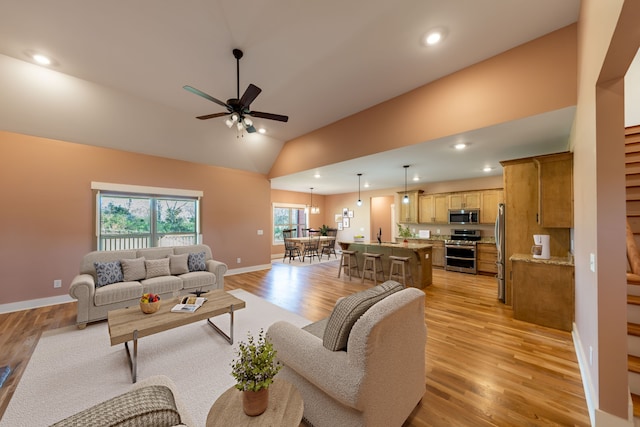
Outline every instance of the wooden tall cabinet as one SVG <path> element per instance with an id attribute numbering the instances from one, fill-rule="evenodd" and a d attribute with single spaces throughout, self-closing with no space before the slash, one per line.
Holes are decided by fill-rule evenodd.
<path id="1" fill-rule="evenodd" d="M 549 226 L 542 226 L 539 222 L 539 194 L 545 195 L 549 190 L 544 187 L 548 181 L 539 179 L 539 164 L 552 164 L 556 167 L 571 168 L 571 163 L 565 160 L 572 157 L 570 152 L 500 162 L 503 168 L 505 207 L 505 260 L 506 304 L 511 305 L 512 301 L 513 279 L 512 264 L 509 258 L 515 254 L 530 254 L 534 234 L 550 234 L 550 253 L 552 257 L 566 257 L 570 248 L 570 228 L 557 228 Z M 562 183 L 556 182 L 553 184 L 566 190 L 560 197 L 572 200 L 572 195 L 570 190 L 571 172 L 562 174 Z M 557 213 L 560 217 L 572 217 L 572 211 L 567 211 L 566 204 L 558 204 L 557 210 L 566 209 Z M 555 162 L 556 159 L 564 159 L 564 161 Z"/>
<path id="2" fill-rule="evenodd" d="M 400 199 L 400 211 L 399 222 L 404 223 L 418 223 L 418 216 L 419 196 L 424 190 L 411 190 L 406 192 L 398 192 Z M 406 193 L 407 197 L 408 195 L 409 203 L 403 203 L 403 199 Z"/>

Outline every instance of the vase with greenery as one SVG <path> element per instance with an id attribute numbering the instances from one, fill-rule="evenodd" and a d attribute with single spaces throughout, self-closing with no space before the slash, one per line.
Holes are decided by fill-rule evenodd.
<path id="1" fill-rule="evenodd" d="M 399 223 L 397 223 L 398 228 L 398 232 L 401 237 L 403 237 L 405 242 L 407 242 L 407 238 L 410 237 L 412 237 L 412 233 L 408 226 L 404 227 Z"/>
<path id="2" fill-rule="evenodd" d="M 268 406 L 268 389 L 276 375 L 282 367 L 275 359 L 276 353 L 271 342 L 267 338 L 262 328 L 256 340 L 249 332 L 247 342 L 239 342 L 236 357 L 232 362 L 232 375 L 237 382 L 235 387 L 243 392 L 243 411 L 250 416 L 256 416 L 262 414 Z"/>
<path id="3" fill-rule="evenodd" d="M 329 227 L 326 225 L 324 223 L 320 229 L 320 234 L 323 236 L 327 236 L 328 234 Z"/>

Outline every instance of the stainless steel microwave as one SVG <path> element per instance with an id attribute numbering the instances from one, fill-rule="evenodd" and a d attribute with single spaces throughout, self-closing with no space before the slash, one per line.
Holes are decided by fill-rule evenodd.
<path id="1" fill-rule="evenodd" d="M 449 224 L 479 224 L 479 209 L 462 209 L 460 210 L 449 210 Z"/>

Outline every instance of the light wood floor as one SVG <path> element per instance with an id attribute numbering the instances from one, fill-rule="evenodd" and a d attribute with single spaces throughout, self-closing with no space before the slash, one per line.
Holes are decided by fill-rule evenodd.
<path id="1" fill-rule="evenodd" d="M 434 270 L 434 284 L 426 289 L 425 318 L 428 330 L 426 352 L 426 393 L 404 426 L 589 426 L 589 420 L 582 383 L 570 333 L 555 330 L 513 320 L 512 310 L 497 302 L 495 278 Z M 241 288 L 314 321 L 328 316 L 337 298 L 370 287 L 370 283 L 360 284 L 359 280 L 337 279 L 337 262 L 305 267 L 291 267 L 277 263 L 269 270 L 225 277 L 225 290 Z M 15 370 L 0 391 L 0 417 L 5 410 L 43 330 L 75 324 L 75 302 L 20 312 L 0 315 L 0 366 L 8 364 Z"/>

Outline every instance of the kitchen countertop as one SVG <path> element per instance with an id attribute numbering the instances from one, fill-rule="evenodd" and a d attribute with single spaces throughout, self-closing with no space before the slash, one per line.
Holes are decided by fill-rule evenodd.
<path id="1" fill-rule="evenodd" d="M 546 264 L 551 265 L 570 266 L 574 266 L 573 258 L 565 257 L 561 257 L 553 256 L 548 259 L 533 258 L 533 255 L 529 254 L 513 254 L 510 258 L 511 261 L 517 261 L 533 263 Z"/>
<path id="2" fill-rule="evenodd" d="M 433 235 L 429 238 L 409 237 L 407 239 L 410 243 L 412 240 L 427 241 L 442 241 L 449 240 L 451 236 L 449 235 Z M 482 237 L 477 243 L 482 243 L 491 244 L 495 245 L 495 239 L 492 235 L 488 237 Z"/>
<path id="3" fill-rule="evenodd" d="M 432 246 L 431 244 L 419 243 L 412 243 L 410 242 L 405 245 L 404 243 L 383 242 L 380 244 L 376 241 L 363 242 L 347 241 L 339 241 L 338 244 L 359 245 L 382 247 L 386 247 L 400 249 L 404 248 L 409 249 L 415 250 L 427 248 L 431 248 Z M 420 240 L 425 240 L 424 238 Z"/>

